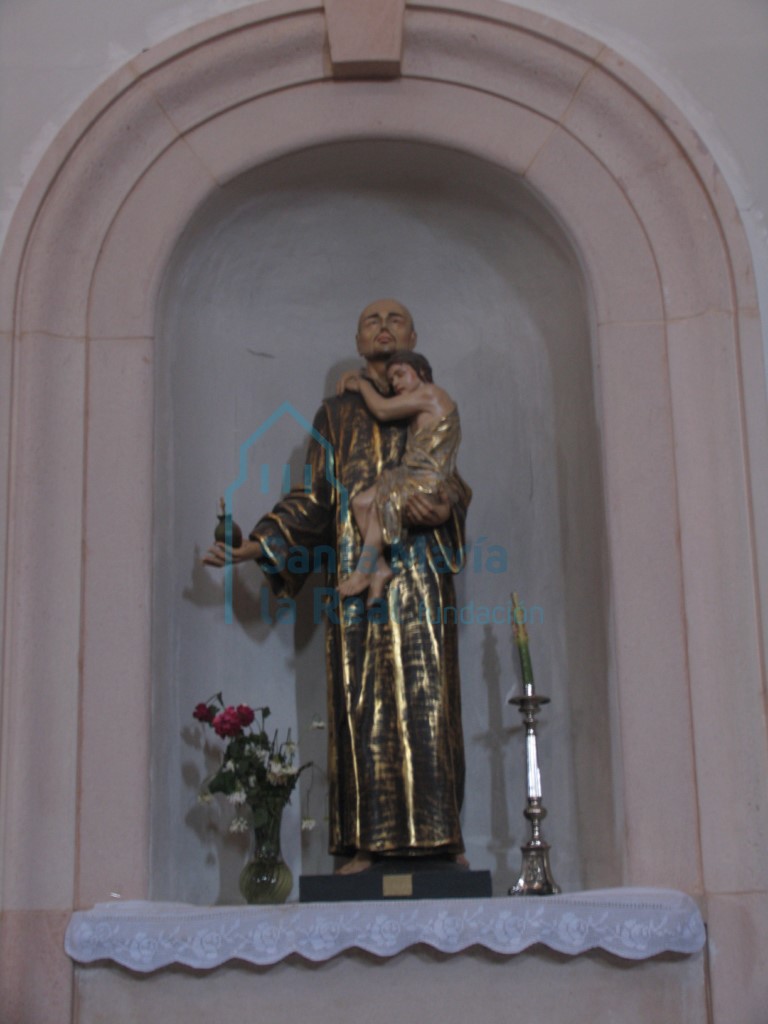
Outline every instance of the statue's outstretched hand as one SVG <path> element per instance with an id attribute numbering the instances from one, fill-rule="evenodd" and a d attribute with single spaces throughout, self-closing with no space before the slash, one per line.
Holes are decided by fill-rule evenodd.
<path id="1" fill-rule="evenodd" d="M 446 522 L 450 516 L 451 510 L 451 502 L 442 487 L 435 496 L 428 497 L 420 494 L 413 495 L 408 500 L 405 507 L 406 517 L 410 525 L 418 527 L 432 527 L 439 526 Z"/>
<path id="2" fill-rule="evenodd" d="M 218 542 L 209 548 L 202 560 L 203 564 L 217 568 L 221 568 L 230 563 L 235 564 L 261 558 L 263 549 L 258 541 L 244 540 L 240 547 L 236 548 L 227 547 L 224 543 Z"/>

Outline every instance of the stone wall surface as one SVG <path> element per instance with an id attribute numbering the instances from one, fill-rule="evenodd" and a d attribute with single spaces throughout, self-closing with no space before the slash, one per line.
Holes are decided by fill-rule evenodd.
<path id="1" fill-rule="evenodd" d="M 135 1019 L 162 1006 L 182 1020 L 211 1013 L 214 993 L 246 1003 L 253 972 L 227 969 L 204 979 L 171 971 L 140 981 L 104 966 L 73 971 L 58 944 L 67 913 L 111 896 L 145 899 L 151 889 L 150 762 L 152 580 L 154 360 L 163 272 L 185 229 L 205 200 L 254 167 L 298 150 L 373 137 L 457 148 L 520 177 L 555 219 L 577 256 L 588 301 L 604 501 L 610 676 L 606 725 L 611 737 L 613 870 L 622 884 L 678 887 L 698 896 L 709 925 L 709 957 L 627 967 L 589 956 L 563 964 L 548 957 L 450 960 L 406 954 L 383 966 L 352 956 L 312 969 L 290 963 L 260 974 L 260 990 L 275 1006 L 315 997 L 321 972 L 324 1012 L 338 1021 L 340 1004 L 375 1014 L 398 993 L 404 1007 L 443 999 L 446 1020 L 472 1012 L 468 992 L 486 991 L 489 1021 L 509 1011 L 512 978 L 560 1019 L 608 1021 L 619 992 L 632 994 L 622 1018 L 757 1023 L 768 995 L 754 950 L 765 945 L 760 910 L 768 891 L 763 606 L 768 512 L 765 387 L 755 271 L 764 272 L 763 255 L 751 247 L 722 169 L 682 109 L 621 53 L 559 21 L 504 3 L 425 0 L 406 9 L 401 77 L 386 81 L 332 79 L 322 4 L 266 0 L 202 21 L 200 5 L 185 7 L 186 29 L 141 52 L 135 36 L 112 76 L 68 75 L 73 115 L 22 175 L 0 265 L 0 328 L 9 380 L 6 447 L 8 491 L 2 709 L 2 860 L 3 985 L 20 1023 Z M 19 140 L 35 121 L 33 90 Z"/>

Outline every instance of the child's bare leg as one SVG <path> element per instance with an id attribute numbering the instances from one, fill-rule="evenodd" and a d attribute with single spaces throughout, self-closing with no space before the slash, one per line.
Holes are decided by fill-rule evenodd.
<path id="1" fill-rule="evenodd" d="M 377 555 L 369 583 L 371 589 L 368 602 L 369 606 L 375 600 L 382 596 L 385 587 L 394 574 L 383 554 L 384 548 L 384 537 L 381 523 L 376 505 L 372 504 L 369 516 L 368 525 L 364 543 L 364 550 L 375 551 Z"/>
<path id="2" fill-rule="evenodd" d="M 393 572 L 390 566 L 381 553 L 377 559 L 375 569 L 371 577 L 370 584 L 370 589 L 367 604 L 370 607 L 372 603 L 382 597 L 386 585 L 393 576 Z"/>
<path id="3" fill-rule="evenodd" d="M 362 537 L 366 536 L 369 526 L 369 521 L 374 508 L 376 493 L 376 486 L 374 485 L 359 493 L 352 499 L 351 505 L 354 518 Z"/>
<path id="4" fill-rule="evenodd" d="M 367 507 L 367 522 L 361 554 L 356 568 L 352 574 L 339 585 L 339 593 L 342 598 L 359 594 L 371 586 L 371 593 L 369 602 L 382 596 L 385 585 L 393 574 L 391 569 L 383 557 L 384 540 L 377 510 L 374 504 L 375 489 L 371 488 L 356 497 L 352 503 L 356 519 L 359 523 L 365 507 Z M 355 505 L 358 498 L 363 499 L 356 510 Z M 371 498 L 367 501 L 369 493 Z"/>
<path id="5" fill-rule="evenodd" d="M 360 586 L 362 576 L 370 575 L 375 568 L 378 552 L 367 552 L 364 545 L 359 558 L 355 571 L 343 582 L 338 585 L 339 594 L 342 598 L 360 593 L 366 588 L 367 583 Z M 352 499 L 351 504 L 354 519 L 364 539 L 368 529 L 369 520 L 374 506 L 376 487 L 371 487 L 359 493 Z"/>

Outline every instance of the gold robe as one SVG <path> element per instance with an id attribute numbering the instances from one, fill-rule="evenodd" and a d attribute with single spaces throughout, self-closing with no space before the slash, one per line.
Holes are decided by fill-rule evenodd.
<path id="1" fill-rule="evenodd" d="M 345 576 L 357 563 L 362 540 L 350 514 L 349 499 L 372 484 L 382 471 L 397 466 L 405 449 L 406 423 L 380 423 L 372 417 L 360 396 L 349 392 L 324 402 L 315 419 L 308 455 L 312 481 L 286 495 L 256 526 L 250 537 L 260 541 L 266 556 L 262 564 L 277 596 L 294 596 L 309 577 L 315 588 L 313 607 L 326 621 L 326 665 L 328 684 L 328 730 L 330 852 L 345 856 L 360 850 L 391 856 L 463 852 L 459 816 L 464 790 L 464 761 L 453 575 L 464 566 L 464 517 L 472 493 L 457 476 L 453 482 L 460 496 L 447 523 L 437 529 L 413 529 L 391 556 L 395 575 L 388 586 L 386 602 L 367 612 L 364 596 L 339 604 L 336 588 L 339 568 Z M 292 571 L 302 560 L 290 557 L 291 548 L 312 552 L 322 544 L 331 548 L 324 580 L 310 571 Z"/>

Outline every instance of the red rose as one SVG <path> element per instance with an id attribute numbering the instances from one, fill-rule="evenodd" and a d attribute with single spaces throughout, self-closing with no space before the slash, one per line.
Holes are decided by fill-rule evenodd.
<path id="1" fill-rule="evenodd" d="M 250 726 L 254 720 L 255 714 L 253 710 L 247 705 L 242 704 L 237 707 L 237 712 L 240 723 L 244 727 Z"/>
<path id="2" fill-rule="evenodd" d="M 233 707 L 229 706 L 214 716 L 212 723 L 213 727 L 217 734 L 222 738 L 239 736 L 242 732 L 242 727 L 237 710 Z"/>
<path id="3" fill-rule="evenodd" d="M 215 709 L 204 703 L 198 703 L 193 712 L 193 717 L 197 720 L 203 723 L 211 723 L 216 715 Z"/>

